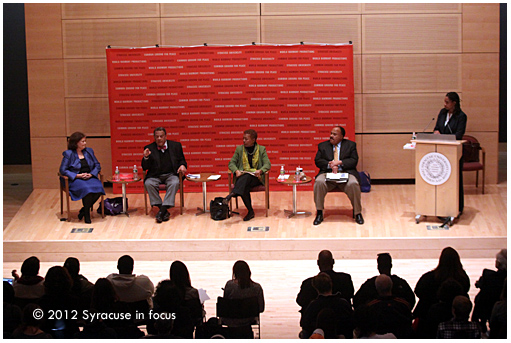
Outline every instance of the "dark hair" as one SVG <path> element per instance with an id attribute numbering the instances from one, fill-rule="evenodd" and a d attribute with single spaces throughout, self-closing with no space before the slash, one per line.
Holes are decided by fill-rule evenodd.
<path id="1" fill-rule="evenodd" d="M 251 286 L 253 282 L 251 279 L 251 273 L 250 269 L 248 265 L 245 261 L 241 260 L 238 260 L 233 266 L 233 279 L 237 280 L 238 282 L 239 287 L 242 289 L 251 287 Z"/>
<path id="2" fill-rule="evenodd" d="M 68 271 L 64 267 L 60 266 L 52 266 L 48 271 L 45 276 L 44 283 L 45 293 L 48 295 L 57 296 L 61 296 L 65 295 L 69 293 L 73 285 L 73 281 Z"/>
<path id="3" fill-rule="evenodd" d="M 120 257 L 118 261 L 117 268 L 119 270 L 119 274 L 132 274 L 134 267 L 134 261 L 132 257 L 128 255 L 123 255 L 125 256 Z"/>
<path id="4" fill-rule="evenodd" d="M 34 256 L 31 256 L 24 261 L 21 267 L 21 270 L 22 276 L 37 276 L 39 272 L 40 266 L 40 262 L 38 258 Z"/>
<path id="5" fill-rule="evenodd" d="M 455 92 L 448 92 L 446 95 L 451 101 L 456 102 L 455 108 L 453 112 L 453 115 L 457 115 L 461 112 L 460 99 L 459 95 Z"/>
<path id="6" fill-rule="evenodd" d="M 164 135 L 168 134 L 166 133 L 166 129 L 163 127 L 158 127 L 156 128 L 155 128 L 153 132 L 153 136 L 155 135 L 157 131 L 162 131 L 166 134 Z"/>
<path id="7" fill-rule="evenodd" d="M 119 299 L 117 295 L 113 286 L 109 280 L 105 278 L 99 278 L 94 285 L 91 300 L 91 309 L 95 309 L 99 312 L 106 312 L 112 308 L 114 303 L 118 301 Z"/>
<path id="8" fill-rule="evenodd" d="M 330 250 L 322 250 L 318 255 L 318 259 L 317 263 L 321 271 L 322 270 L 330 270 L 333 268 L 334 262 L 333 256 Z"/>
<path id="9" fill-rule="evenodd" d="M 441 284 L 437 292 L 437 298 L 438 300 L 448 304 L 452 304 L 453 299 L 458 295 L 463 295 L 464 293 L 463 289 L 460 283 L 452 278 L 448 278 Z"/>
<path id="10" fill-rule="evenodd" d="M 336 126 L 333 128 L 339 128 L 343 137 L 345 136 L 345 129 L 341 126 Z"/>
<path id="11" fill-rule="evenodd" d="M 472 309 L 472 303 L 469 298 L 466 297 L 462 295 L 459 295 L 454 298 L 452 305 L 452 309 L 453 307 L 455 317 L 458 319 L 468 320 L 470 312 Z"/>
<path id="12" fill-rule="evenodd" d="M 70 257 L 68 258 L 67 258 L 64 264 L 64 268 L 66 268 L 69 273 L 73 278 L 77 276 L 79 272 L 80 268 L 80 264 L 78 259 L 74 257 Z"/>
<path id="13" fill-rule="evenodd" d="M 171 280 L 163 280 L 158 283 L 155 291 L 154 298 L 154 303 L 158 305 L 159 311 L 164 312 L 176 312 L 182 303 L 184 298 L 175 283 Z"/>
<path id="14" fill-rule="evenodd" d="M 392 266 L 392 259 L 390 254 L 388 253 L 381 253 L 376 256 L 378 256 L 377 258 L 378 270 L 384 269 L 385 270 L 390 270 Z"/>
<path id="15" fill-rule="evenodd" d="M 183 262 L 179 261 L 174 261 L 171 265 L 169 274 L 170 278 L 181 291 L 183 295 L 187 287 L 191 287 L 191 283 L 190 276 L 188 270 L 186 266 Z"/>
<path id="16" fill-rule="evenodd" d="M 451 277 L 463 285 L 462 280 L 466 280 L 467 276 L 460 261 L 460 257 L 457 251 L 451 247 L 447 247 L 442 250 L 439 260 L 439 264 L 434 271 L 435 280 L 440 283 Z"/>
<path id="17" fill-rule="evenodd" d="M 77 143 L 87 136 L 84 133 L 80 132 L 75 132 L 69 137 L 68 144 L 68 149 L 71 150 L 76 150 L 77 148 Z"/>
<path id="18" fill-rule="evenodd" d="M 316 291 L 320 294 L 333 291 L 332 290 L 332 281 L 329 275 L 321 271 L 318 275 L 314 276 L 313 280 L 312 281 L 312 285 Z"/>
<path id="19" fill-rule="evenodd" d="M 24 331 L 28 326 L 33 327 L 40 327 L 44 321 L 44 315 L 38 319 L 35 318 L 38 316 L 34 316 L 34 311 L 38 309 L 41 310 L 40 312 L 42 313 L 42 310 L 40 306 L 34 303 L 29 303 L 23 308 L 22 317 L 22 322 L 21 329 Z"/>
<path id="20" fill-rule="evenodd" d="M 249 134 L 251 137 L 252 138 L 256 141 L 258 136 L 257 137 L 257 132 L 255 130 L 251 129 L 246 129 L 248 130 L 245 130 L 243 134 Z"/>

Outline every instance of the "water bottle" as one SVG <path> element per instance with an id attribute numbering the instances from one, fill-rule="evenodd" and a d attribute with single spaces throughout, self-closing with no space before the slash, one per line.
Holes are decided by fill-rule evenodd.
<path id="1" fill-rule="evenodd" d="M 413 132 L 412 135 L 412 140 L 415 140 L 416 138 L 416 132 Z"/>
<path id="2" fill-rule="evenodd" d="M 283 179 L 285 174 L 284 166 L 282 164 L 280 171 L 280 175 L 281 179 Z"/>
<path id="3" fill-rule="evenodd" d="M 114 179 L 115 181 L 119 181 L 120 179 L 120 174 L 118 166 L 117 165 L 115 172 Z"/>
<path id="4" fill-rule="evenodd" d="M 137 166 L 135 165 L 134 164 L 133 171 L 133 180 L 137 180 L 139 179 Z"/>

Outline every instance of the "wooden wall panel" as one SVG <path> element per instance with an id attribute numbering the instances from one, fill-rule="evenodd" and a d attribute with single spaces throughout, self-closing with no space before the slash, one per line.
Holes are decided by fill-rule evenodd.
<path id="1" fill-rule="evenodd" d="M 491 131 L 498 132 L 499 128 L 499 55 L 496 53 L 479 53 L 477 54 L 463 54 L 463 88 L 464 98 L 462 101 L 462 108 L 468 115 L 467 131 Z"/>
<path id="2" fill-rule="evenodd" d="M 30 121 L 30 137 L 39 137 L 64 136 L 66 123 L 64 96 L 64 85 L 63 64 L 63 60 L 28 60 L 27 62 Z"/>
<path id="3" fill-rule="evenodd" d="M 486 184 L 496 184 L 498 180 L 498 136 L 498 132 L 489 132 L 467 131 L 466 134 L 475 137 L 479 142 L 481 146 L 485 148 L 486 154 Z M 469 186 L 475 186 L 475 172 L 470 172 L 472 173 L 465 172 L 463 176 L 464 180 L 464 185 Z M 482 172 L 479 172 L 479 187 L 481 187 L 482 177 Z M 489 191 L 487 187 L 484 192 Z M 482 192 L 479 188 L 478 193 Z"/>
<path id="4" fill-rule="evenodd" d="M 67 3 L 62 5 L 62 19 L 88 19 L 111 18 L 128 18 L 159 17 L 160 13 L 160 5 L 156 3 Z"/>
<path id="5" fill-rule="evenodd" d="M 310 16 L 271 16 L 261 17 L 261 24 L 262 28 L 261 32 L 262 42 L 280 44 L 289 44 L 302 42 L 317 43 L 344 43 L 353 42 L 353 50 L 354 54 L 361 54 L 361 16 L 355 15 L 338 15 L 326 16 L 312 15 Z"/>
<path id="6" fill-rule="evenodd" d="M 203 17 L 199 18 L 162 18 L 162 45 L 181 45 L 183 46 L 209 44 L 230 44 L 234 45 L 249 44 L 253 42 L 260 42 L 260 22 L 259 17 Z"/>
<path id="7" fill-rule="evenodd" d="M 31 137 L 31 144 L 32 173 L 33 183 L 33 188 L 54 189 L 59 187 L 58 178 L 57 174 L 62 160 L 62 152 L 67 149 L 67 140 L 65 136 L 59 137 L 49 137 L 41 138 Z"/>
<path id="8" fill-rule="evenodd" d="M 112 19 L 90 20 L 62 20 L 63 35 L 64 58 L 106 58 L 105 50 L 108 45 L 114 46 L 133 47 L 150 46 L 160 43 L 160 18 L 152 19 Z"/>
<path id="9" fill-rule="evenodd" d="M 428 15 L 411 14 L 407 15 L 366 15 L 362 16 L 362 34 L 363 40 L 362 53 L 452 53 L 461 52 L 462 48 L 461 41 L 461 34 L 462 30 L 461 19 L 461 15 L 457 14 L 448 14 Z"/>
<path id="10" fill-rule="evenodd" d="M 462 58 L 461 54 L 404 54 L 400 55 L 362 55 L 362 84 L 364 93 L 419 93 L 436 92 L 461 91 L 462 87 L 462 79 L 461 74 Z"/>
<path id="11" fill-rule="evenodd" d="M 428 93 L 424 94 L 363 94 L 363 124 L 362 132 L 368 133 L 387 132 L 422 132 L 435 117 L 435 119 L 429 126 L 426 131 L 431 133 L 436 123 L 436 118 L 439 112 L 443 107 L 444 103 L 445 93 Z"/>
<path id="12" fill-rule="evenodd" d="M 111 152 L 111 142 L 110 138 L 87 138 L 87 146 L 91 147 L 94 151 L 95 155 L 99 162 L 101 166 L 101 171 L 104 177 L 104 181 L 113 175 L 112 167 Z M 89 133 L 84 131 L 88 135 L 92 135 Z"/>
<path id="13" fill-rule="evenodd" d="M 363 144 L 364 136 L 360 134 L 356 134 L 355 137 L 355 141 L 357 145 L 357 152 L 359 156 L 359 160 L 357 166 L 357 170 L 361 171 L 366 169 L 364 169 L 363 149 Z"/>
<path id="14" fill-rule="evenodd" d="M 363 100 L 363 95 L 361 94 L 355 94 L 354 108 L 355 112 L 355 132 L 364 132 L 363 127 L 363 122 L 364 124 L 363 117 L 363 103 L 362 98 Z"/>
<path id="15" fill-rule="evenodd" d="M 415 177 L 415 155 L 414 150 L 404 150 L 403 145 L 410 142 L 410 134 L 365 134 L 363 137 L 363 167 L 365 171 L 369 172 L 372 179 L 409 179 Z"/>
<path id="16" fill-rule="evenodd" d="M 463 52 L 499 52 L 500 32 L 500 3 L 489 3 L 487 4 L 463 4 Z"/>
<path id="17" fill-rule="evenodd" d="M 380 13 L 384 14 L 391 13 L 455 13 L 460 13 L 462 9 L 461 4 L 457 3 L 387 3 L 383 2 L 381 3 L 368 3 L 362 4 L 362 13 L 367 14 L 375 14 Z"/>
<path id="18" fill-rule="evenodd" d="M 29 3 L 24 5 L 25 11 L 26 47 L 27 59 L 39 59 L 62 58 L 62 39 L 61 16 L 61 4 L 33 4 Z"/>
<path id="19" fill-rule="evenodd" d="M 310 15 L 325 14 L 329 15 L 340 14 L 361 14 L 361 4 L 357 3 L 292 3 L 294 4 L 286 3 L 261 3 L 261 15 Z"/>
<path id="20" fill-rule="evenodd" d="M 354 77 L 354 92 L 357 93 L 362 93 L 362 68 L 361 55 L 358 55 L 354 54 L 353 57 Z"/>
<path id="21" fill-rule="evenodd" d="M 66 132 L 69 137 L 73 132 L 78 131 L 84 132 L 87 136 L 110 136 L 110 119 L 108 98 L 68 98 L 66 101 L 66 113 L 67 123 Z"/>
<path id="22" fill-rule="evenodd" d="M 106 59 L 65 59 L 64 64 L 65 90 L 66 97 L 104 97 L 108 96 L 107 71 L 107 66 Z"/>
<path id="23" fill-rule="evenodd" d="M 260 12 L 260 3 L 163 3 L 161 6 L 161 17 L 190 17 L 213 16 L 248 16 L 252 15 L 259 16 Z"/>

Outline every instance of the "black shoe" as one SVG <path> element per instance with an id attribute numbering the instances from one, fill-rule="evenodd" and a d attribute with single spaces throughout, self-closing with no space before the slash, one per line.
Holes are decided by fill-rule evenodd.
<path id="1" fill-rule="evenodd" d="M 162 220 L 164 221 L 168 221 L 170 218 L 170 214 L 167 210 L 163 216 Z"/>
<path id="2" fill-rule="evenodd" d="M 84 210 L 84 222 L 88 224 L 91 224 L 90 209 L 88 208 Z"/>
<path id="3" fill-rule="evenodd" d="M 156 214 L 155 218 L 157 223 L 162 223 L 163 219 L 163 215 L 165 215 L 160 211 Z"/>
<path id="4" fill-rule="evenodd" d="M 78 217 L 79 221 L 80 219 L 81 221 L 84 216 L 84 212 L 85 208 L 83 207 L 82 207 L 79 212 Z"/>
<path id="5" fill-rule="evenodd" d="M 317 225 L 321 224 L 324 218 L 323 217 L 323 213 L 321 212 L 317 212 L 317 214 L 313 224 L 316 225 Z"/>
<path id="6" fill-rule="evenodd" d="M 249 211 L 245 217 L 244 216 L 243 221 L 248 221 L 254 218 L 255 217 L 255 213 L 253 211 Z"/>
<path id="7" fill-rule="evenodd" d="M 222 204 L 224 205 L 228 205 L 229 202 L 233 195 L 231 192 L 227 197 L 222 200 Z"/>
<path id="8" fill-rule="evenodd" d="M 364 224 L 364 220 L 361 213 L 360 213 L 356 215 L 355 218 L 356 223 L 360 225 Z"/>

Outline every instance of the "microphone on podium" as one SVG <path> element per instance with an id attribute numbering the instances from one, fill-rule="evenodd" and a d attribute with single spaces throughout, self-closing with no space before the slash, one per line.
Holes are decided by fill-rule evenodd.
<path id="1" fill-rule="evenodd" d="M 435 119 L 434 116 L 429 123 L 427 125 L 422 132 L 424 133 L 428 128 L 430 125 Z"/>

